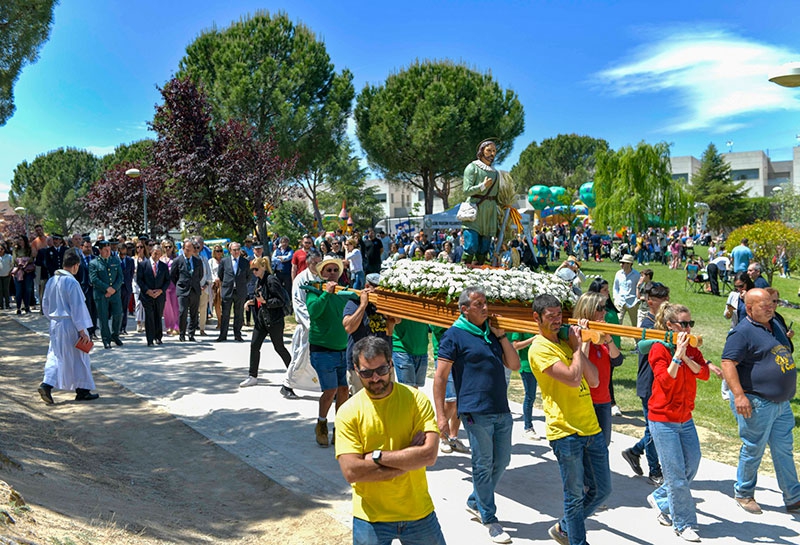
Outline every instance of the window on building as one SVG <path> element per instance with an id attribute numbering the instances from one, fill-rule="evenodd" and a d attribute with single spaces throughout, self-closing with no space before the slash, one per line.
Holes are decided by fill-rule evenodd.
<path id="1" fill-rule="evenodd" d="M 419 191 L 418 193 L 417 200 L 419 201 L 423 201 L 425 200 L 425 196 L 423 191 Z"/>
<path id="2" fill-rule="evenodd" d="M 731 170 L 731 178 L 734 180 L 755 180 L 760 178 L 759 169 L 743 169 L 739 170 Z"/>
<path id="3" fill-rule="evenodd" d="M 376 193 L 375 196 L 378 202 L 385 203 L 387 200 L 387 194 L 385 193 Z"/>

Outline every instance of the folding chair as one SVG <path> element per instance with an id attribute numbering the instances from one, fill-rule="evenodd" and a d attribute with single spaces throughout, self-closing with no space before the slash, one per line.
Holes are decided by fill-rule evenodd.
<path id="1" fill-rule="evenodd" d="M 686 266 L 686 276 L 685 287 L 686 291 L 693 291 L 696 293 L 703 290 L 704 281 L 700 274 L 700 266 L 691 263 Z"/>

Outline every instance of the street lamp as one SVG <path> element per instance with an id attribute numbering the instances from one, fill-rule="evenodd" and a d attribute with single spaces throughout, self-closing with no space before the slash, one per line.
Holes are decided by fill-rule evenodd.
<path id="1" fill-rule="evenodd" d="M 785 87 L 800 87 L 800 62 L 793 62 L 782 65 L 774 70 L 769 75 L 769 81 Z"/>
<path id="2" fill-rule="evenodd" d="M 28 216 L 27 211 L 25 207 L 20 206 L 13 209 L 16 210 L 14 211 L 19 213 L 24 212 L 25 235 L 28 236 Z"/>
<path id="3" fill-rule="evenodd" d="M 145 180 L 142 181 L 143 193 L 143 207 L 144 229 L 144 234 L 148 234 L 147 202 L 147 195 L 146 184 Z M 134 180 L 140 177 L 141 173 L 139 169 L 131 168 L 125 172 L 126 176 Z"/>

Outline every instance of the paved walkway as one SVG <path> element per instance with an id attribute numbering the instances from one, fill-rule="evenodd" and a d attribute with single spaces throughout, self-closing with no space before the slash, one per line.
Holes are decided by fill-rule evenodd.
<path id="1" fill-rule="evenodd" d="M 179 343 L 176 338 L 166 338 L 163 346 L 147 349 L 143 334 L 124 337 L 125 347 L 110 350 L 94 349 L 91 355 L 94 369 L 169 412 L 205 436 L 288 489 L 326 503 L 331 515 L 350 526 L 350 488 L 341 475 L 332 449 L 317 448 L 313 434 L 318 393 L 297 391 L 303 398 L 289 401 L 279 394 L 285 367 L 268 342 L 263 345 L 259 385 L 241 390 L 237 384 L 247 376 L 249 343 L 211 343 L 212 337 L 199 337 L 199 343 Z M 758 517 L 745 513 L 731 498 L 736 468 L 703 458 L 693 489 L 702 541 L 710 544 L 767 543 L 794 545 L 800 544 L 800 519 L 785 512 L 775 478 L 761 477 L 756 497 L 765 512 Z M 516 544 L 553 543 L 546 531 L 562 513 L 561 476 L 547 441 L 527 441 L 522 435 L 521 406 L 511 403 L 515 421 L 511 463 L 497 490 L 498 517 Z M 595 545 L 684 543 L 668 528 L 659 525 L 645 498 L 653 489 L 644 478 L 634 477 L 620 453 L 635 442 L 632 437 L 614 433 L 610 449 L 613 489 L 607 509 L 599 512 L 587 522 L 588 540 Z M 490 543 L 485 530 L 464 512 L 465 500 L 471 489 L 469 455 L 441 453 L 436 464 L 428 470 L 429 486 L 446 539 L 451 544 Z M 47 331 L 46 320 L 37 314 L 13 317 L 34 331 L 45 335 Z"/>

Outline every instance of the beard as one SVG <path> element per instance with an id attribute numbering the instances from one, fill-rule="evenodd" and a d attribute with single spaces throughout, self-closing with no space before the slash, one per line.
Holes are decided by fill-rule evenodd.
<path id="1" fill-rule="evenodd" d="M 391 385 L 391 381 L 387 376 L 386 380 L 382 379 L 376 382 L 371 380 L 363 385 L 364 387 L 370 394 L 378 396 L 385 394 Z"/>

